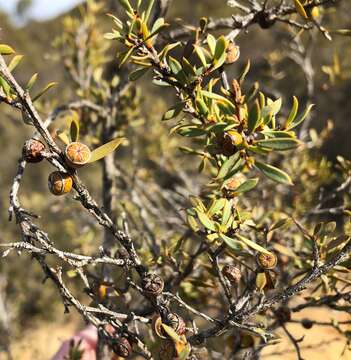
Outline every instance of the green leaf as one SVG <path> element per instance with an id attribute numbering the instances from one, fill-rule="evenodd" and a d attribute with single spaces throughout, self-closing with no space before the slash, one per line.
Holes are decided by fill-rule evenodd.
<path id="1" fill-rule="evenodd" d="M 251 133 L 260 125 L 261 119 L 261 112 L 258 100 L 256 100 L 253 107 L 249 113 L 248 122 L 248 129 L 249 133 Z"/>
<path id="2" fill-rule="evenodd" d="M 201 90 L 201 95 L 214 100 L 222 102 L 226 104 L 234 111 L 235 109 L 235 107 L 232 102 L 231 102 L 226 98 L 220 95 L 209 91 L 203 90 Z"/>
<path id="3" fill-rule="evenodd" d="M 281 98 L 280 98 L 275 101 L 274 101 L 270 104 L 265 106 L 262 110 L 262 117 L 271 116 L 275 116 L 280 110 L 282 105 L 282 101 Z"/>
<path id="4" fill-rule="evenodd" d="M 141 67 L 143 68 L 139 68 L 129 74 L 129 78 L 131 81 L 135 81 L 147 73 L 147 71 L 151 68 L 147 67 Z"/>
<path id="5" fill-rule="evenodd" d="M 38 73 L 35 73 L 30 79 L 27 84 L 26 86 L 26 90 L 28 91 L 32 88 L 36 81 L 38 77 Z"/>
<path id="6" fill-rule="evenodd" d="M 215 64 L 214 69 L 220 68 L 218 67 L 222 66 L 226 59 L 227 54 L 226 53 L 226 49 L 228 44 L 226 39 L 224 36 L 220 36 L 216 42 L 213 65 L 214 63 L 214 66 Z"/>
<path id="7" fill-rule="evenodd" d="M 207 133 L 206 131 L 202 129 L 195 126 L 181 126 L 177 131 L 179 135 L 186 137 L 196 137 L 206 135 Z"/>
<path id="8" fill-rule="evenodd" d="M 261 253 L 270 254 L 271 254 L 269 251 L 256 243 L 238 234 L 235 234 L 235 237 L 246 245 L 257 251 Z"/>
<path id="9" fill-rule="evenodd" d="M 267 280 L 265 272 L 261 272 L 256 275 L 256 281 L 255 279 L 256 286 L 259 291 L 263 291 L 263 290 L 267 283 Z"/>
<path id="10" fill-rule="evenodd" d="M 210 51 L 213 56 L 215 55 L 216 44 L 216 40 L 214 36 L 210 34 L 208 34 L 207 39 L 207 41 Z"/>
<path id="11" fill-rule="evenodd" d="M 259 179 L 257 178 L 252 178 L 254 179 L 249 179 L 244 182 L 235 189 L 232 191 L 237 194 L 238 194 L 246 192 L 252 190 L 257 184 Z"/>
<path id="12" fill-rule="evenodd" d="M 181 70 L 182 72 L 182 67 L 180 63 L 174 58 L 170 56 L 168 59 L 169 65 L 173 74 L 177 75 Z"/>
<path id="13" fill-rule="evenodd" d="M 0 54 L 3 55 L 10 55 L 15 53 L 15 50 L 11 47 L 5 44 L 0 44 Z"/>
<path id="14" fill-rule="evenodd" d="M 223 164 L 220 169 L 216 178 L 217 179 L 222 179 L 226 177 L 226 176 L 237 162 L 238 161 L 240 157 L 240 153 L 238 152 L 228 158 Z"/>
<path id="15" fill-rule="evenodd" d="M 194 45 L 194 48 L 197 55 L 201 62 L 204 67 L 207 67 L 207 64 L 206 57 L 203 51 L 202 47 L 198 46 L 199 45 Z"/>
<path id="16" fill-rule="evenodd" d="M 79 137 L 79 129 L 80 129 L 78 113 L 74 111 L 73 113 L 72 111 L 72 116 L 70 126 L 70 133 L 71 141 L 74 142 L 78 141 Z"/>
<path id="17" fill-rule="evenodd" d="M 52 82 L 48 84 L 39 92 L 39 93 L 35 95 L 32 99 L 33 102 L 40 98 L 40 97 L 53 87 L 57 85 L 57 82 Z"/>
<path id="18" fill-rule="evenodd" d="M 200 222 L 201 222 L 203 226 L 209 230 L 214 231 L 215 233 L 216 229 L 213 223 L 206 214 L 198 210 L 196 210 L 196 212 Z"/>
<path id="19" fill-rule="evenodd" d="M 206 116 L 209 112 L 209 110 L 205 102 L 200 98 L 196 98 L 195 101 L 196 106 L 198 110 L 201 115 Z"/>
<path id="20" fill-rule="evenodd" d="M 169 44 L 165 46 L 161 52 L 159 53 L 159 57 L 161 61 L 165 58 L 164 57 L 168 54 L 168 52 L 180 45 L 180 42 L 176 42 L 176 43 Z"/>
<path id="21" fill-rule="evenodd" d="M 11 94 L 11 88 L 9 84 L 1 77 L 0 78 L 0 86 L 3 90 L 6 96 L 9 97 Z"/>
<path id="22" fill-rule="evenodd" d="M 241 86 L 244 81 L 250 69 L 251 64 L 250 61 L 251 60 L 248 60 L 239 78 L 239 82 Z"/>
<path id="23" fill-rule="evenodd" d="M 218 211 L 222 210 L 226 203 L 226 199 L 222 198 L 221 199 L 217 199 L 213 200 L 213 201 L 207 213 L 210 217 L 217 213 Z"/>
<path id="24" fill-rule="evenodd" d="M 133 13 L 133 9 L 129 1 L 127 0 L 118 0 L 122 7 L 123 7 L 128 11 L 131 13 Z"/>
<path id="25" fill-rule="evenodd" d="M 97 161 L 101 159 L 106 156 L 112 152 L 121 144 L 125 141 L 125 138 L 115 138 L 115 139 L 103 145 L 92 151 L 91 156 L 90 163 Z"/>
<path id="26" fill-rule="evenodd" d="M 231 249 L 240 251 L 241 249 L 242 251 L 242 245 L 240 241 L 233 239 L 229 237 L 224 234 L 220 233 L 219 235 L 220 237 Z"/>
<path id="27" fill-rule="evenodd" d="M 299 146 L 301 143 L 298 139 L 290 138 L 275 138 L 271 139 L 266 139 L 260 140 L 256 142 L 257 145 L 264 148 L 268 148 L 273 150 L 284 151 L 293 149 Z"/>
<path id="28" fill-rule="evenodd" d="M 289 128 L 290 124 L 293 122 L 296 117 L 298 110 L 298 100 L 294 95 L 293 98 L 293 105 L 288 117 L 288 118 L 285 124 L 285 128 Z"/>
<path id="29" fill-rule="evenodd" d="M 57 137 L 61 140 L 63 144 L 68 145 L 70 142 L 70 140 L 67 133 L 63 131 L 57 131 Z"/>
<path id="30" fill-rule="evenodd" d="M 306 19 L 308 19 L 308 16 L 303 6 L 299 0 L 294 0 L 294 2 L 296 10 L 300 15 L 301 16 Z"/>
<path id="31" fill-rule="evenodd" d="M 147 0 L 147 6 L 145 14 L 145 19 L 143 20 L 147 23 L 150 17 L 152 9 L 154 4 L 154 0 Z"/>
<path id="32" fill-rule="evenodd" d="M 287 174 L 283 171 L 271 165 L 265 164 L 258 161 L 255 161 L 255 166 L 266 176 L 272 180 L 283 184 L 293 185 L 292 181 L 289 175 Z"/>
<path id="33" fill-rule="evenodd" d="M 17 66 L 23 58 L 25 56 L 21 55 L 17 55 L 13 57 L 9 65 L 8 64 L 8 69 L 12 72 Z"/>
<path id="34" fill-rule="evenodd" d="M 184 105 L 183 103 L 178 103 L 176 104 L 165 112 L 162 118 L 162 121 L 166 121 L 171 119 L 174 118 L 180 114 L 183 109 Z"/>
<path id="35" fill-rule="evenodd" d="M 308 115 L 313 107 L 314 107 L 314 104 L 310 104 L 301 115 L 300 117 L 294 119 L 294 120 L 289 127 L 289 131 L 290 130 L 296 127 L 302 123 Z"/>
<path id="36" fill-rule="evenodd" d="M 134 47 L 132 47 L 125 52 L 121 54 L 120 53 L 119 67 L 123 67 L 122 66 L 128 59 L 131 55 L 134 49 Z"/>

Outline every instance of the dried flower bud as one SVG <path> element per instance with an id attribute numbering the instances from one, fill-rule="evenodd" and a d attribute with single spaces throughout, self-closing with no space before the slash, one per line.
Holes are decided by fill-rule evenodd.
<path id="1" fill-rule="evenodd" d="M 78 142 L 72 142 L 66 146 L 65 153 L 66 161 L 69 166 L 73 168 L 78 168 L 88 163 L 91 157 L 91 152 L 89 148 L 85 144 Z"/>
<path id="2" fill-rule="evenodd" d="M 48 178 L 48 186 L 51 193 L 55 195 L 62 195 L 67 193 L 71 191 L 72 187 L 73 181 L 72 177 L 68 174 L 63 172 L 57 171 L 55 171 L 50 174 Z"/>
<path id="3" fill-rule="evenodd" d="M 240 50 L 239 46 L 235 45 L 235 43 L 234 42 L 230 42 L 226 50 L 227 54 L 226 60 L 226 64 L 231 64 L 235 62 L 239 59 L 240 54 Z"/>
<path id="4" fill-rule="evenodd" d="M 30 163 L 37 163 L 43 160 L 43 158 L 42 153 L 45 148 L 45 146 L 41 141 L 34 139 L 30 139 L 25 142 L 23 149 L 23 155 L 26 161 Z"/>
<path id="5" fill-rule="evenodd" d="M 237 284 L 240 282 L 242 274 L 241 273 L 240 269 L 236 267 L 233 265 L 225 265 L 222 270 L 222 272 L 223 276 L 227 279 L 233 284 Z"/>
<path id="6" fill-rule="evenodd" d="M 155 274 L 150 273 L 145 276 L 142 280 L 142 287 L 146 294 L 153 296 L 156 296 L 162 293 L 164 287 L 164 283 L 163 279 L 159 276 Z"/>
<path id="7" fill-rule="evenodd" d="M 132 352 L 132 347 L 128 339 L 124 337 L 119 337 L 112 345 L 112 349 L 114 353 L 118 356 L 123 357 L 121 358 L 126 358 L 130 356 Z"/>
<path id="8" fill-rule="evenodd" d="M 311 320 L 307 319 L 302 319 L 301 323 L 304 328 L 307 329 L 311 329 L 313 326 L 313 322 Z"/>
<path id="9" fill-rule="evenodd" d="M 272 269 L 276 267 L 277 263 L 277 257 L 274 253 L 270 252 L 271 253 L 259 253 L 257 256 L 257 262 L 260 267 L 266 270 Z"/>

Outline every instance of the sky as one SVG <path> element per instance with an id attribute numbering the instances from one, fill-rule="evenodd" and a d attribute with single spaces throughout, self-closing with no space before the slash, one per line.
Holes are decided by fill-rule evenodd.
<path id="1" fill-rule="evenodd" d="M 59 14 L 68 10 L 83 0 L 33 0 L 33 5 L 30 10 L 28 14 L 32 19 L 41 20 L 52 18 Z M 11 14 L 13 14 L 15 11 L 17 0 L 0 0 L 0 10 L 3 10 Z"/>

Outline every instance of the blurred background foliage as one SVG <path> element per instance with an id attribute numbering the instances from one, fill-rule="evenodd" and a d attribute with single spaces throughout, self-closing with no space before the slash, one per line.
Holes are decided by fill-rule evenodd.
<path id="1" fill-rule="evenodd" d="M 256 25 L 236 39 L 241 51 L 240 61 L 229 70 L 234 78 L 250 58 L 252 64 L 247 83 L 259 81 L 265 92 L 274 91 L 274 95 L 283 98 L 288 106 L 293 94 L 307 103 L 307 99 L 316 104 L 311 123 L 310 144 L 313 149 L 289 154 L 284 163 L 296 184 L 291 194 L 278 196 L 274 199 L 276 210 L 290 209 L 300 215 L 317 202 L 317 192 L 321 186 L 327 188 L 342 182 L 342 175 L 337 170 L 337 154 L 351 159 L 351 103 L 348 98 L 351 91 L 351 37 L 336 36 L 331 43 L 319 34 L 301 34 L 296 46 L 312 42 L 311 64 L 314 70 L 313 82 L 314 92 L 309 94 L 305 75 L 294 59 L 287 27 L 281 23 L 264 32 Z M 119 152 L 121 167 L 127 169 L 132 155 L 135 160 L 132 168 L 144 183 L 145 189 L 155 183 L 166 189 L 173 189 L 180 185 L 195 186 L 194 179 L 199 180 L 193 161 L 179 155 L 178 146 L 187 144 L 177 137 L 169 137 L 167 126 L 160 123 L 160 118 L 171 103 L 172 93 L 150 85 L 150 79 L 146 77 L 138 89 L 132 88 L 126 96 L 122 118 L 128 123 L 127 136 L 134 147 Z M 69 22 L 79 18 L 82 10 L 77 7 L 70 11 L 69 18 L 65 14 L 44 22 L 29 21 L 21 27 L 16 26 L 6 14 L 0 13 L 0 41 L 12 45 L 19 54 L 26 55 L 19 71 L 15 73 L 18 81 L 25 84 L 35 71 L 39 73 L 38 89 L 49 82 L 58 81 L 58 86 L 48 94 L 40 109 L 43 114 L 48 114 L 53 107 L 77 98 L 74 82 L 65 74 L 65 65 L 61 57 L 67 49 L 62 32 L 70 27 Z M 58 199 L 47 192 L 47 178 L 49 165 L 31 167 L 23 185 L 27 190 L 22 200 L 24 205 L 45 216 L 42 221 L 45 229 L 60 247 L 89 253 L 95 250 L 103 235 L 72 199 Z M 11 333 L 18 338 L 23 330 L 38 320 L 51 321 L 64 311 L 54 288 L 49 282 L 44 288 L 41 284 L 43 274 L 29 256 L 23 254 L 20 261 L 14 256 L 12 261 L 0 262 L 1 284 L 11 316 L 17 322 L 11 323 Z M 1 105 L 0 110 L 0 142 L 3 148 L 0 164 L 0 242 L 16 241 L 18 234 L 16 226 L 7 221 L 8 195 L 20 149 L 24 141 L 30 134 L 30 130 L 23 126 L 17 114 L 11 112 L 8 107 Z M 167 17 L 171 23 L 177 24 L 181 17 L 185 23 L 191 23 L 202 16 L 220 17 L 229 16 L 233 11 L 224 0 L 198 0 L 190 3 L 186 0 L 176 0 L 173 4 Z M 327 29 L 351 28 L 351 6 L 345 1 L 340 3 L 337 13 L 332 9 L 324 14 Z M 97 165 L 81 171 L 83 178 L 94 195 L 101 199 L 101 175 Z M 99 16 L 96 26 L 99 35 L 111 28 L 111 20 L 104 14 L 115 11 L 115 1 L 105 1 L 105 8 Z M 267 182 L 264 193 L 256 193 L 250 201 L 259 204 L 257 217 L 267 209 L 261 199 L 270 199 L 277 185 Z M 171 239 L 163 224 L 155 223 L 164 241 L 174 243 L 178 240 L 175 234 Z M 102 61 L 110 61 L 112 66 L 116 66 L 115 49 L 105 49 Z M 21 0 L 17 6 L 18 16 L 25 16 L 31 1 Z M 138 212 L 124 204 L 122 190 L 119 198 L 122 211 Z M 166 202 L 163 211 L 169 220 L 173 215 Z M 144 253 L 147 258 L 152 259 L 152 254 Z M 317 138 L 316 134 L 322 132 L 323 136 Z M 64 206 L 68 200 L 71 206 Z"/>

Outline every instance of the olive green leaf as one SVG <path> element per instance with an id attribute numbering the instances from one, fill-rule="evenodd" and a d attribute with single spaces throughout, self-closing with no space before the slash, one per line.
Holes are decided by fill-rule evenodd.
<path id="1" fill-rule="evenodd" d="M 141 77 L 146 74 L 149 69 L 149 67 L 141 67 L 143 68 L 139 68 L 129 74 L 129 78 L 131 81 L 135 81 Z"/>
<path id="2" fill-rule="evenodd" d="M 276 100 L 267 105 L 262 109 L 261 113 L 264 118 L 268 116 L 275 116 L 280 110 L 282 105 L 282 101 L 280 97 L 279 99 Z"/>
<path id="3" fill-rule="evenodd" d="M 293 183 L 289 175 L 287 174 L 283 171 L 271 165 L 265 164 L 258 161 L 255 161 L 255 166 L 266 176 L 272 180 L 282 184 L 293 185 Z"/>
<path id="4" fill-rule="evenodd" d="M 127 0 L 118 0 L 122 7 L 123 7 L 128 11 L 131 13 L 133 13 L 133 9 L 129 1 Z"/>
<path id="5" fill-rule="evenodd" d="M 72 111 L 72 116 L 70 126 L 70 133 L 71 141 L 73 142 L 78 141 L 79 137 L 79 129 L 80 131 L 79 118 L 78 114 L 76 111 Z"/>
<path id="6" fill-rule="evenodd" d="M 0 54 L 3 55 L 10 55 L 15 53 L 15 50 L 11 47 L 5 44 L 0 44 Z"/>
<path id="7" fill-rule="evenodd" d="M 239 194 L 252 190 L 257 184 L 259 179 L 257 178 L 252 178 L 254 179 L 249 179 L 244 182 L 235 189 L 233 191 L 234 193 Z"/>
<path id="8" fill-rule="evenodd" d="M 26 90 L 29 91 L 33 86 L 37 80 L 38 76 L 38 73 L 37 73 L 33 74 L 33 75 L 28 82 L 26 86 Z"/>
<path id="9" fill-rule="evenodd" d="M 213 216 L 215 214 L 223 208 L 226 202 L 226 199 L 222 198 L 220 199 L 215 199 L 213 200 L 209 209 L 207 212 L 207 213 L 209 216 Z"/>
<path id="10" fill-rule="evenodd" d="M 123 138 L 115 138 L 115 139 L 103 145 L 92 151 L 91 156 L 90 163 L 97 161 L 101 159 L 106 156 L 112 152 L 127 139 Z"/>
<path id="11" fill-rule="evenodd" d="M 308 19 L 308 16 L 305 9 L 304 8 L 304 7 L 299 0 L 294 0 L 294 2 L 296 10 L 299 14 L 301 16 L 305 19 Z"/>
<path id="12" fill-rule="evenodd" d="M 226 199 L 225 202 L 224 209 L 223 207 L 222 220 L 221 224 L 222 226 L 228 223 L 230 217 L 232 214 L 232 202 Z"/>
<path id="13" fill-rule="evenodd" d="M 268 148 L 273 150 L 284 151 L 293 149 L 299 146 L 301 143 L 298 139 L 290 138 L 275 138 L 271 139 L 267 139 L 259 140 L 255 143 L 259 146 L 264 148 Z"/>
<path id="14" fill-rule="evenodd" d="M 33 102 L 40 98 L 43 95 L 49 90 L 53 87 L 57 85 L 57 82 L 52 82 L 48 84 L 39 92 L 39 93 L 35 95 L 32 99 Z"/>
<path id="15" fill-rule="evenodd" d="M 194 48 L 197 55 L 199 59 L 204 67 L 207 67 L 207 64 L 206 57 L 203 51 L 202 47 L 198 46 L 199 45 L 194 45 Z"/>
<path id="16" fill-rule="evenodd" d="M 154 0 L 147 0 L 147 6 L 146 8 L 144 21 L 147 23 L 150 17 L 152 9 L 154 4 Z"/>
<path id="17" fill-rule="evenodd" d="M 228 43 L 225 37 L 224 36 L 220 36 L 216 42 L 214 57 L 213 63 L 214 65 L 214 69 L 216 69 L 222 66 L 224 63 L 226 59 L 227 53 L 226 55 L 226 50 Z"/>
<path id="18" fill-rule="evenodd" d="M 242 245 L 240 241 L 233 239 L 229 237 L 224 234 L 220 233 L 220 237 L 231 249 L 236 250 L 242 250 Z"/>
<path id="19" fill-rule="evenodd" d="M 228 105 L 234 112 L 235 108 L 235 107 L 233 103 L 228 100 L 228 99 L 220 95 L 209 91 L 203 90 L 201 90 L 201 95 L 206 97 L 223 103 Z"/>
<path id="20" fill-rule="evenodd" d="M 248 246 L 257 251 L 261 253 L 270 254 L 271 254 L 269 251 L 256 243 L 238 234 L 235 234 L 235 237 L 243 243 Z"/>
<path id="21" fill-rule="evenodd" d="M 196 98 L 195 101 L 196 106 L 198 110 L 201 115 L 206 116 L 209 112 L 209 110 L 205 102 L 200 98 Z"/>
<path id="22" fill-rule="evenodd" d="M 253 107 L 249 113 L 248 122 L 248 132 L 251 133 L 260 125 L 261 119 L 261 112 L 258 100 L 256 100 Z"/>
<path id="23" fill-rule="evenodd" d="M 249 59 L 244 67 L 242 72 L 239 78 L 239 82 L 241 86 L 244 81 L 250 69 L 251 65 L 250 61 Z"/>
<path id="24" fill-rule="evenodd" d="M 288 117 L 288 118 L 285 124 L 285 128 L 289 128 L 290 124 L 293 122 L 296 117 L 298 110 L 298 100 L 294 95 L 293 98 L 293 105 Z"/>
<path id="25" fill-rule="evenodd" d="M 207 43 L 209 47 L 210 51 L 213 57 L 215 54 L 216 44 L 216 40 L 214 36 L 210 34 L 208 34 L 207 39 Z"/>
<path id="26" fill-rule="evenodd" d="M 203 226 L 209 230 L 214 231 L 216 231 L 216 229 L 213 223 L 206 214 L 198 210 L 196 210 L 197 215 L 199 219 Z"/>
<path id="27" fill-rule="evenodd" d="M 25 56 L 21 55 L 18 55 L 14 56 L 8 66 L 8 69 L 11 71 L 13 71 L 18 65 L 23 58 Z"/>
<path id="28" fill-rule="evenodd" d="M 123 67 L 122 66 L 128 59 L 131 55 L 134 49 L 132 46 L 131 48 L 127 50 L 127 51 L 120 54 L 119 59 L 119 67 Z"/>
<path id="29" fill-rule="evenodd" d="M 230 171 L 240 158 L 240 153 L 238 152 L 228 158 L 223 164 L 220 169 L 216 178 L 217 179 L 223 179 Z"/>
<path id="30" fill-rule="evenodd" d="M 176 104 L 165 112 L 162 118 L 163 121 L 166 121 L 171 119 L 179 115 L 182 110 L 184 106 L 184 104 L 182 103 L 178 103 Z"/>
<path id="31" fill-rule="evenodd" d="M 6 96 L 9 97 L 11 93 L 11 88 L 9 84 L 1 77 L 0 78 L 0 86 L 3 90 Z"/>
<path id="32" fill-rule="evenodd" d="M 293 129 L 302 123 L 308 115 L 313 107 L 314 107 L 314 104 L 310 104 L 300 116 L 295 118 L 290 125 L 288 129 L 290 130 Z"/>

